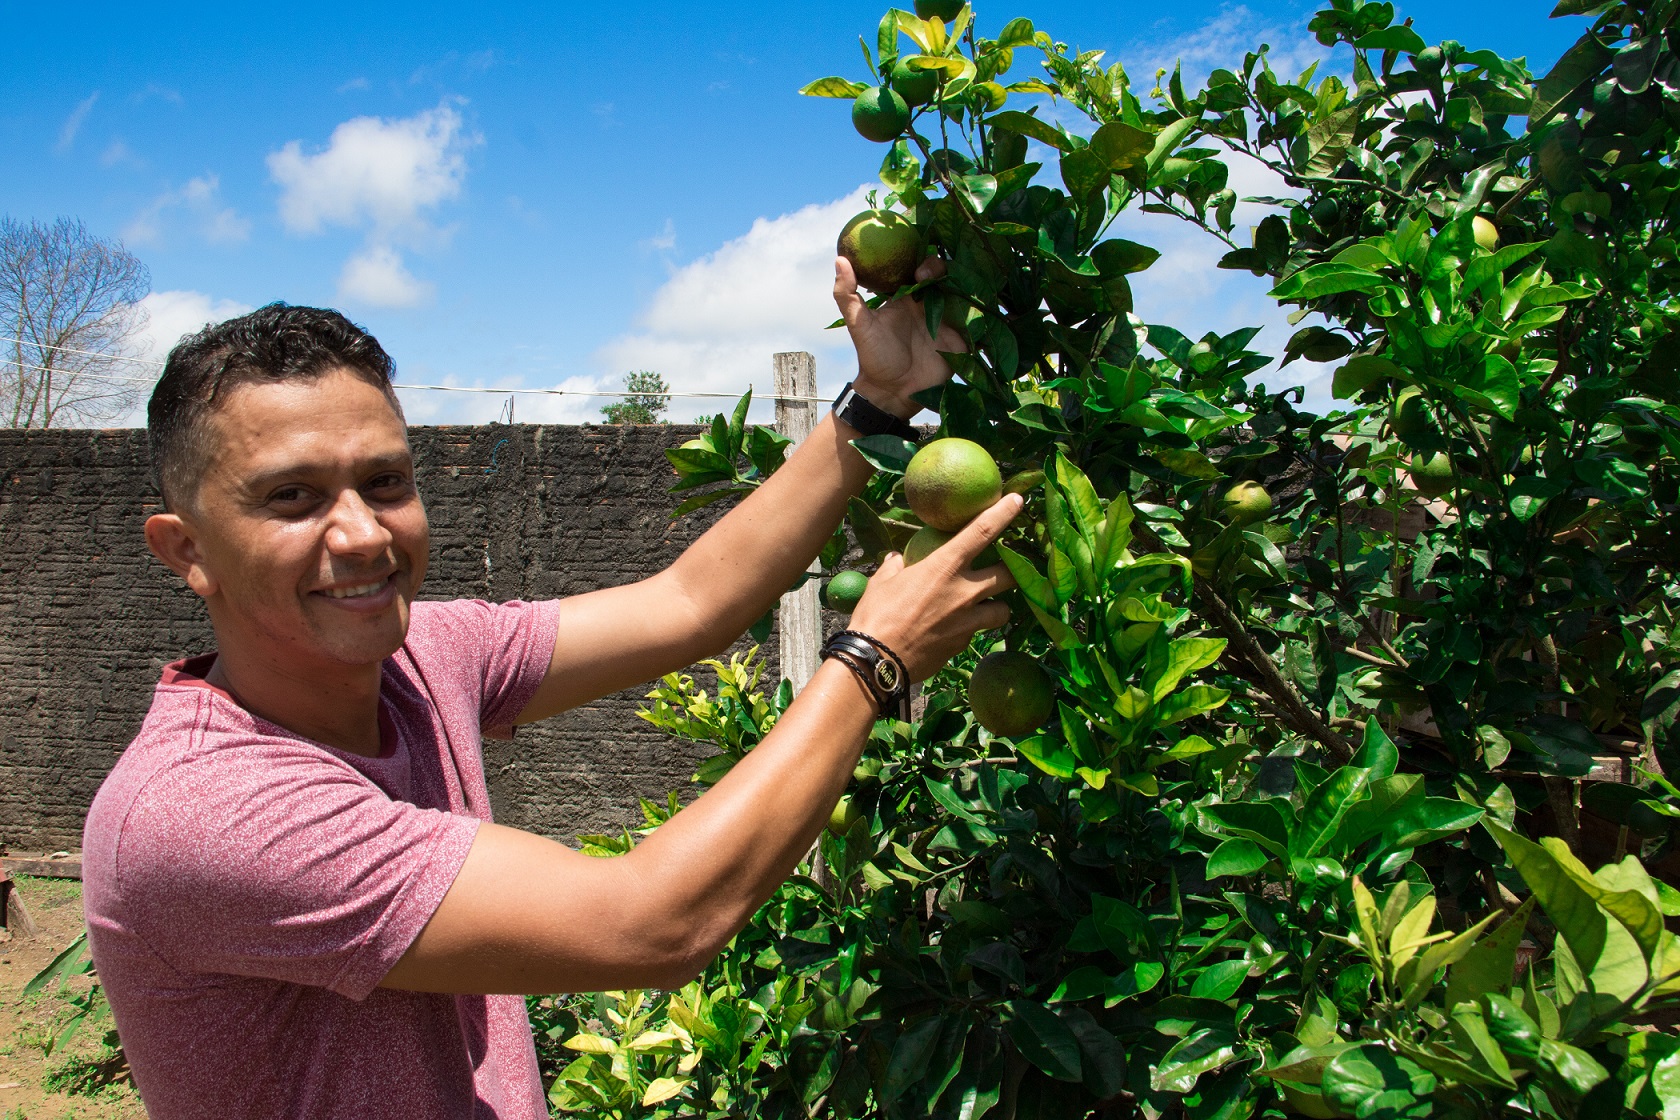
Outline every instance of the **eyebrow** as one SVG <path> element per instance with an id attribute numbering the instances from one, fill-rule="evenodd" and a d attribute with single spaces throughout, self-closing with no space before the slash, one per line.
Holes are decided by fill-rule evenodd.
<path id="1" fill-rule="evenodd" d="M 329 462 L 305 462 L 290 463 L 284 466 L 264 471 L 243 481 L 240 488 L 248 494 L 259 495 L 279 483 L 332 472 L 338 469 L 338 464 Z M 363 468 L 369 473 L 395 469 L 408 470 L 412 465 L 412 454 L 406 450 L 386 455 L 381 455 L 357 464 L 358 468 Z"/>

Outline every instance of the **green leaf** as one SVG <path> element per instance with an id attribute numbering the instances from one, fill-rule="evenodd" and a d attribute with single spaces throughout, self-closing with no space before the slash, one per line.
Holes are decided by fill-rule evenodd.
<path id="1" fill-rule="evenodd" d="M 1535 895 L 1568 944 L 1574 958 L 1588 972 L 1597 963 L 1605 947 L 1607 917 L 1594 900 L 1558 863 L 1555 857 L 1540 845 L 1490 822 L 1483 824 L 1502 845 L 1513 865 Z"/>
<path id="2" fill-rule="evenodd" d="M 1234 836 L 1252 840 L 1281 860 L 1288 859 L 1290 830 L 1288 819 L 1273 800 L 1252 802 L 1236 802 L 1202 807 L 1197 811 L 1203 822 L 1203 830 L 1215 835 L 1224 832 Z"/>
<path id="3" fill-rule="evenodd" d="M 1177 638 L 1170 641 L 1167 648 L 1167 659 L 1152 683 L 1147 677 L 1143 683 L 1150 692 L 1152 702 L 1159 702 L 1176 688 L 1180 681 L 1189 674 L 1211 665 L 1226 649 L 1227 639 L 1191 638 Z"/>
<path id="4" fill-rule="evenodd" d="M 1329 262 L 1308 267 L 1292 274 L 1275 286 L 1268 294 L 1279 301 L 1304 301 L 1351 291 L 1373 292 L 1388 282 L 1381 275 L 1367 270 Z"/>
<path id="5" fill-rule="evenodd" d="M 1079 769 L 1079 759 L 1065 743 L 1046 735 L 1033 735 L 1028 739 L 1019 739 L 1015 743 L 1015 752 L 1052 777 L 1073 777 L 1075 769 Z"/>
<path id="6" fill-rule="evenodd" d="M 1206 1027 L 1193 1032 L 1169 1049 L 1151 1073 L 1150 1087 L 1158 1092 L 1189 1093 L 1203 1074 L 1219 1069 L 1236 1059 L 1237 1053 L 1234 1039 L 1228 1030 Z"/>
<path id="7" fill-rule="evenodd" d="M 1073 151 L 1073 143 L 1070 138 L 1053 126 L 1027 113 L 1011 110 L 994 114 L 986 119 L 985 123 L 991 127 L 1005 130 L 1037 140 L 1062 152 Z"/>
<path id="8" fill-rule="evenodd" d="M 1059 613 L 1060 603 L 1053 584 L 1032 565 L 1031 561 L 1006 545 L 1000 543 L 995 546 L 1001 558 L 1030 604 L 1048 613 Z"/>
<path id="9" fill-rule="evenodd" d="M 1333 372 L 1332 393 L 1336 399 L 1349 400 L 1371 385 L 1387 379 L 1405 376 L 1401 368 L 1389 359 L 1373 356 L 1359 356 L 1351 359 Z"/>
<path id="10" fill-rule="evenodd" d="M 883 1104 L 891 1102 L 924 1076 L 944 1023 L 941 1018 L 935 1016 L 923 1020 L 911 1026 L 900 1035 L 893 1048 L 881 1090 Z"/>
<path id="11" fill-rule="evenodd" d="M 1005 1028 L 1021 1054 L 1047 1075 L 1059 1081 L 1078 1082 L 1082 1079 L 1081 1049 L 1077 1037 L 1058 1015 L 1043 1004 L 1026 1000 L 1014 1000 L 1002 1004 Z"/>
<path id="12" fill-rule="evenodd" d="M 1250 967 L 1247 961 L 1238 959 L 1218 962 L 1208 966 L 1199 973 L 1191 986 L 1191 997 L 1224 1001 L 1234 996 L 1248 976 Z"/>
<path id="13" fill-rule="evenodd" d="M 894 474 L 903 474 L 917 449 L 917 445 L 901 437 L 888 434 L 877 434 L 858 438 L 849 442 L 873 467 Z"/>
<path id="14" fill-rule="evenodd" d="M 1086 542 L 1094 542 L 1098 531 L 1104 520 L 1104 513 L 1101 502 L 1087 476 L 1058 450 L 1053 461 L 1053 475 L 1059 488 L 1066 497 L 1076 527 Z"/>
<path id="15" fill-rule="evenodd" d="M 1214 878 L 1225 876 L 1246 876 L 1260 871 L 1270 861 L 1270 857 L 1253 841 L 1242 838 L 1231 838 L 1221 843 L 1209 857 L 1206 870 L 1207 877 Z"/>
<path id="16" fill-rule="evenodd" d="M 725 478 L 734 478 L 736 473 L 732 461 L 721 454 L 701 448 L 684 447 L 666 449 L 664 454 L 677 470 L 680 475 L 687 475 L 702 471 L 716 473 Z"/>
<path id="17" fill-rule="evenodd" d="M 1426 48 L 1426 43 L 1411 27 L 1403 25 L 1394 25 L 1389 27 L 1367 33 L 1356 40 L 1353 45 L 1358 49 L 1373 50 L 1393 50 L 1409 54 L 1416 54 Z"/>
<path id="18" fill-rule="evenodd" d="M 1350 761 L 1349 766 L 1370 769 L 1372 782 L 1391 777 L 1395 773 L 1399 758 L 1397 749 L 1390 738 L 1382 729 L 1374 715 L 1367 720 L 1361 748 Z"/>
<path id="19" fill-rule="evenodd" d="M 1169 696 L 1157 706 L 1157 715 L 1162 723 L 1172 723 L 1211 711 L 1225 704 L 1230 695 L 1229 691 L 1209 685 L 1197 684 Z"/>
<path id="20" fill-rule="evenodd" d="M 1147 159 L 1154 146 L 1156 138 L 1153 134 L 1123 122 L 1116 121 L 1102 125 L 1090 138 L 1089 147 L 1111 172 L 1122 172 Z"/>
<path id="21" fill-rule="evenodd" d="M 999 33 L 996 43 L 1000 49 L 1010 49 L 1032 45 L 1034 40 L 1034 27 L 1032 21 L 1023 17 L 1017 17 L 1007 22 Z"/>
<path id="22" fill-rule="evenodd" d="M 1497 912 L 1487 916 L 1467 929 L 1444 941 L 1431 945 L 1400 970 L 1399 983 L 1403 987 L 1402 1000 L 1408 1006 L 1415 1007 L 1434 984 L 1435 973 L 1460 961 L 1474 948 L 1478 936 L 1499 916 Z"/>
<path id="23" fill-rule="evenodd" d="M 802 95 L 819 97 L 853 99 L 870 87 L 861 83 L 835 76 L 818 79 L 802 87 L 797 91 Z"/>
<path id="24" fill-rule="evenodd" d="M 1362 767 L 1342 766 L 1308 796 L 1301 812 L 1291 845 L 1291 855 L 1305 859 L 1319 854 L 1335 835 L 1345 816 L 1355 803 L 1366 798 L 1372 772 Z"/>
<path id="25" fill-rule="evenodd" d="M 1435 1076 L 1409 1059 L 1392 1053 L 1374 1042 L 1337 1054 L 1324 1069 L 1322 1088 L 1326 1101 L 1349 1115 L 1374 1116 L 1402 1116 L 1419 1100 L 1426 1100 L 1435 1092 L 1438 1083 Z M 1380 1098 L 1389 1111 L 1379 1112 L 1371 1106 Z"/>
<path id="26" fill-rule="evenodd" d="M 56 979 L 62 976 L 77 975 L 88 970 L 76 968 L 82 962 L 87 940 L 87 936 L 85 931 L 79 935 L 62 951 L 58 954 L 24 986 L 22 993 L 25 997 L 33 995 L 47 987 Z"/>
<path id="27" fill-rule="evenodd" d="M 1312 123 L 1306 134 L 1306 159 L 1300 163 L 1300 173 L 1309 179 L 1332 176 L 1346 159 L 1364 110 L 1360 105 L 1351 105 L 1334 111 Z"/>
<path id="28" fill-rule="evenodd" d="M 729 423 L 728 457 L 732 462 L 740 455 L 745 442 L 746 432 L 746 419 L 751 403 L 752 394 L 750 388 L 738 401 Z"/>
<path id="29" fill-rule="evenodd" d="M 1543 837 L 1539 843 L 1553 858 L 1561 869 L 1567 874 L 1606 911 L 1626 928 L 1640 948 L 1647 963 L 1655 958 L 1664 925 L 1656 904 L 1638 889 L 1616 890 L 1606 888 L 1574 855 L 1563 841 L 1556 837 Z"/>
<path id="30" fill-rule="evenodd" d="M 1487 992 L 1507 993 L 1514 982 L 1516 954 L 1525 932 L 1528 918 L 1534 908 L 1536 898 L 1532 895 L 1498 928 L 1478 942 L 1449 970 L 1445 1003 L 1449 1008 L 1467 1002 L 1475 1003 Z"/>

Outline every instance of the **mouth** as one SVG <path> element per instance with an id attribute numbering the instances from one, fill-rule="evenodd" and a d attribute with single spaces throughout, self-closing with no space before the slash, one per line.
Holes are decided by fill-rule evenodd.
<path id="1" fill-rule="evenodd" d="M 360 605 L 385 598 L 394 586 L 396 573 L 392 573 L 380 579 L 359 584 L 319 589 L 314 593 L 335 601 L 343 602 L 347 605 Z"/>

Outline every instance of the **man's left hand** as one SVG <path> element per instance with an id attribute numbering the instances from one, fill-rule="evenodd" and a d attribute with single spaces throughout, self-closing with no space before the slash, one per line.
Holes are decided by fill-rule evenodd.
<path id="1" fill-rule="evenodd" d="M 852 265 L 845 257 L 837 257 L 833 294 L 852 339 L 860 366 L 854 385 L 858 393 L 881 408 L 908 420 L 923 408 L 911 398 L 913 393 L 945 383 L 952 374 L 940 352 L 964 353 L 968 346 L 951 326 L 941 323 L 937 336 L 929 337 L 923 302 L 912 298 L 893 300 L 877 308 L 870 308 L 859 293 Z M 917 282 L 945 275 L 944 263 L 932 257 L 925 259 L 916 272 Z"/>

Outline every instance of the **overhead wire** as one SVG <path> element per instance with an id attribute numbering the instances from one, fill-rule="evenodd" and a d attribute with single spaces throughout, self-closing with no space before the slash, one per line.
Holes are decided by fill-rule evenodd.
<path id="1" fill-rule="evenodd" d="M 498 396 L 519 395 L 621 398 L 628 397 L 655 397 L 663 399 L 738 399 L 742 394 L 737 392 L 693 391 L 654 393 L 626 390 L 614 391 L 580 390 L 553 388 L 501 388 L 393 382 L 392 387 L 399 390 L 456 392 Z M 8 358 L 0 358 L 0 364 L 46 373 L 59 373 L 102 381 L 153 384 L 156 378 L 58 369 L 26 363 Z M 165 363 L 135 357 L 106 354 L 0 336 L 0 343 L 10 343 L 37 349 L 140 364 L 161 368 Z M 830 403 L 826 397 L 787 395 L 759 396 L 755 399 L 796 403 Z M 753 391 L 750 382 L 747 391 Z"/>

